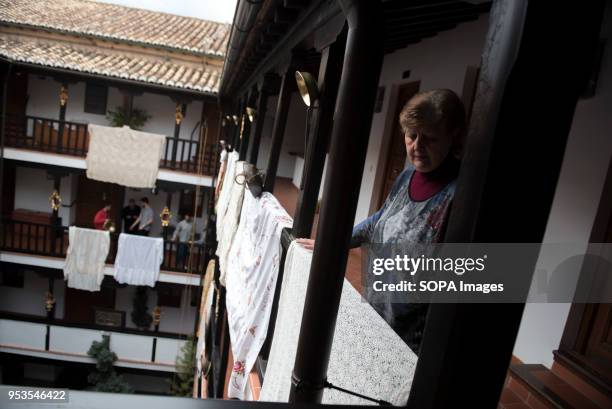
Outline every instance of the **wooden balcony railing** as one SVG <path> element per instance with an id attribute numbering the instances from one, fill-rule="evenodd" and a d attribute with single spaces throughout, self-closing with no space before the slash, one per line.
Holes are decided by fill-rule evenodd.
<path id="1" fill-rule="evenodd" d="M 0 234 L 0 249 L 7 251 L 52 257 L 65 258 L 68 246 L 68 227 L 58 226 L 7 219 L 3 219 Z M 191 272 L 200 273 L 208 261 L 204 246 L 197 244 L 193 246 L 191 253 L 187 250 L 184 260 L 179 260 L 179 243 L 168 241 L 164 241 L 164 258 L 160 270 L 183 272 L 187 271 L 188 263 L 191 262 Z M 117 252 L 118 234 L 111 234 L 111 243 L 107 263 L 113 265 Z"/>
<path id="2" fill-rule="evenodd" d="M 36 150 L 43 152 L 65 154 L 80 157 L 86 157 L 89 143 L 89 136 L 86 124 L 32 116 L 21 116 L 7 115 L 6 122 L 6 136 L 5 143 L 6 147 L 12 147 Z M 166 136 L 166 140 L 164 152 L 160 162 L 160 168 L 207 175 L 213 175 L 217 151 L 214 145 L 206 144 L 203 154 L 200 150 L 202 144 L 198 141 L 194 141 L 176 137 Z M 202 168 L 198 170 L 198 159 L 202 156 Z"/>

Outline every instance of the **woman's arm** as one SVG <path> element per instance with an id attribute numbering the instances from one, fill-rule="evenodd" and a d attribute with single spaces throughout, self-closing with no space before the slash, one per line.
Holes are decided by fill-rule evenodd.
<path id="1" fill-rule="evenodd" d="M 412 171 L 406 168 L 395 180 L 390 192 L 383 205 L 378 211 L 354 227 L 350 244 L 350 248 L 355 248 L 361 246 L 362 244 L 371 242 L 371 237 L 375 226 L 386 209 L 393 200 L 402 186 L 409 182 L 409 177 Z"/>

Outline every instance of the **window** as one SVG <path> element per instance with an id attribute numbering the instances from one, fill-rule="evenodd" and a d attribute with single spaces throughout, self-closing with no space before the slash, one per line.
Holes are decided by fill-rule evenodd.
<path id="1" fill-rule="evenodd" d="M 99 84 L 87 83 L 86 86 L 84 111 L 87 113 L 97 114 L 102 115 L 106 115 L 107 105 L 108 87 L 104 85 Z"/>

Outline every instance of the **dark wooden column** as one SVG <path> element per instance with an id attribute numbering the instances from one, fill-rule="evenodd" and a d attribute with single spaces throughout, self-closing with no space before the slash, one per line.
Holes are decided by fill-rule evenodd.
<path id="1" fill-rule="evenodd" d="M 56 152 L 61 152 L 63 147 L 63 137 L 65 126 L 66 113 L 68 101 L 68 82 L 62 80 L 59 95 L 59 103 L 60 107 L 59 112 L 59 118 L 58 135 L 56 147 Z"/>
<path id="2" fill-rule="evenodd" d="M 256 110 L 255 124 L 254 128 L 248 156 L 248 162 L 256 166 L 257 162 L 263 128 L 265 122 L 265 118 L 267 110 L 267 104 L 269 95 L 278 92 L 278 88 L 280 85 L 280 79 L 277 75 L 269 73 L 265 75 L 261 85 L 257 101 Z"/>
<path id="3" fill-rule="evenodd" d="M 131 121 L 131 118 L 133 110 L 133 102 L 134 94 L 128 91 L 124 91 L 123 94 L 123 107 L 125 118 L 125 125 L 129 125 Z"/>
<path id="4" fill-rule="evenodd" d="M 342 63 L 346 42 L 346 33 L 343 31 L 335 42 L 323 50 L 320 64 L 318 84 L 320 88 L 320 98 L 318 106 L 314 111 L 311 130 L 306 151 L 301 187 L 296 205 L 292 234 L 295 237 L 310 237 L 320 190 L 321 181 L 330 134 L 332 129 L 335 106 L 342 69 Z"/>
<path id="5" fill-rule="evenodd" d="M 377 87 L 383 60 L 382 33 L 383 35 L 381 1 L 368 0 L 342 1 L 340 3 L 348 23 L 348 36 L 338 97 L 337 111 L 334 120 L 328 169 L 326 176 L 319 224 L 311 266 L 295 363 L 293 370 L 290 403 L 320 403 L 322 398 L 346 267 L 349 246 L 357 204 L 360 184 L 366 153 Z"/>
<path id="6" fill-rule="evenodd" d="M 62 235 L 61 228 L 61 224 L 59 218 L 59 209 L 52 209 L 51 226 L 52 231 L 51 240 L 51 244 L 52 252 L 55 252 L 57 249 L 57 239 L 60 233 Z M 59 195 L 60 190 L 61 180 L 62 174 L 55 172 L 50 172 L 50 174 L 53 179 L 53 190 L 58 192 Z M 59 249 L 59 253 L 61 253 L 62 249 Z"/>
<path id="7" fill-rule="evenodd" d="M 247 107 L 253 108 L 255 104 L 255 95 L 258 91 L 255 89 L 251 90 L 246 98 L 244 108 L 241 114 L 241 129 L 240 133 L 241 137 L 240 139 L 239 160 L 244 161 L 246 160 L 247 152 L 249 147 L 251 130 L 251 122 L 246 112 Z"/>
<path id="8" fill-rule="evenodd" d="M 592 61 L 597 49 L 604 6 L 604 1 L 587 2 L 578 7 L 571 3 L 556 2 L 553 14 L 549 6 L 541 2 L 504 0 L 493 3 L 475 104 L 473 115 L 445 242 L 504 243 L 541 243 L 547 224 L 576 104 L 589 78 L 590 68 L 584 61 Z M 408 403 L 408 408 L 429 409 L 456 407 L 493 408 L 498 405 L 521 320 L 524 304 L 436 304 L 430 305 L 419 357 Z M 529 148 L 521 151 L 520 164 L 516 165 L 515 138 L 519 133 Z M 521 258 L 535 267 L 539 252 L 538 246 L 534 244 L 532 254 L 521 254 Z M 513 282 L 513 286 L 527 292 L 531 283 L 531 277 Z M 516 181 L 520 181 L 520 197 L 538 199 L 513 201 Z M 537 98 L 524 98 L 534 91 L 547 97 L 544 104 Z"/>
<path id="9" fill-rule="evenodd" d="M 54 297 L 54 278 L 51 274 L 48 278 L 48 291 L 51 296 Z M 52 308 L 51 309 L 47 309 L 47 320 L 51 321 L 55 318 L 56 304 L 57 303 L 54 303 Z"/>
<path id="10" fill-rule="evenodd" d="M 175 112 L 174 119 L 174 130 L 173 135 L 174 139 L 172 142 L 173 147 L 172 148 L 171 164 L 172 168 L 175 168 L 177 162 L 181 163 L 179 162 L 183 160 L 182 156 L 179 161 L 177 161 L 178 143 L 178 139 L 180 136 L 181 125 L 186 111 L 186 104 L 176 102 Z M 165 158 L 166 160 L 169 158 Z"/>
<path id="11" fill-rule="evenodd" d="M 61 122 L 65 121 L 66 112 L 68 100 L 68 83 L 62 80 L 60 88 L 59 100 L 60 104 L 59 115 L 59 121 Z"/>
<path id="12" fill-rule="evenodd" d="M 295 61 L 291 62 L 287 70 L 282 77 L 279 95 L 278 98 L 272 133 L 272 144 L 267 166 L 263 188 L 264 191 L 273 192 L 280 156 L 291 100 L 291 95 L 296 88 L 295 81 Z"/>
<path id="13" fill-rule="evenodd" d="M 170 211 L 171 207 L 173 194 L 173 191 L 169 190 L 167 192 L 166 202 L 166 206 Z M 164 242 L 167 242 L 168 238 L 167 237 L 168 227 L 170 226 L 165 226 L 167 227 L 162 227 L 163 232 L 163 236 Z"/>

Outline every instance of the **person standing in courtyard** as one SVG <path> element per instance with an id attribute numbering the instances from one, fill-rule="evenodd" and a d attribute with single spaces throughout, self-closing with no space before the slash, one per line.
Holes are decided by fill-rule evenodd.
<path id="1" fill-rule="evenodd" d="M 123 221 L 124 227 L 124 233 L 137 234 L 137 231 L 136 227 L 132 228 L 133 225 L 140 215 L 141 209 L 136 203 L 134 199 L 130 199 L 127 206 L 123 207 L 121 216 Z"/>
<path id="2" fill-rule="evenodd" d="M 189 214 L 185 214 L 184 219 L 178 223 L 172 237 L 172 241 L 177 243 L 177 251 L 176 260 L 177 268 L 182 269 L 186 269 L 185 261 L 186 261 L 189 251 L 189 243 L 191 239 L 193 228 L 193 222 L 191 217 Z"/>
<path id="3" fill-rule="evenodd" d="M 130 230 L 135 232 L 134 234 L 145 236 L 149 236 L 152 226 L 154 220 L 154 216 L 153 211 L 149 204 L 149 201 L 147 197 L 143 197 L 141 200 L 141 209 L 140 214 L 138 217 L 130 227 Z"/>

